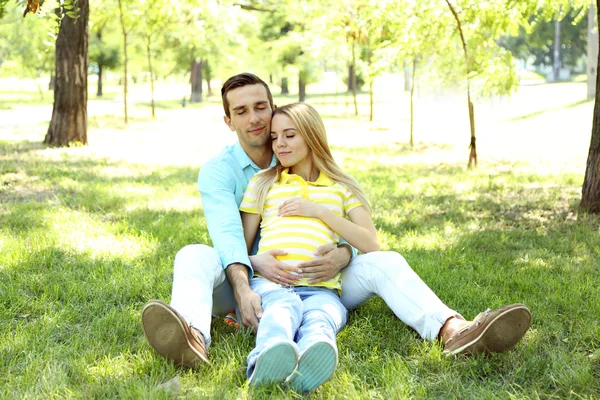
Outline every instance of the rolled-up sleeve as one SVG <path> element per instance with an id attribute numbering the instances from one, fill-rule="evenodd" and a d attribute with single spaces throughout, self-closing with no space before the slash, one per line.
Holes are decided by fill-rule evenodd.
<path id="1" fill-rule="evenodd" d="M 253 272 L 247 252 L 241 219 L 235 194 L 236 188 L 236 181 L 233 174 L 228 174 L 226 165 L 216 162 L 208 162 L 201 168 L 198 179 L 198 186 L 211 240 L 220 257 L 224 268 L 234 263 L 245 264 L 249 269 L 249 276 L 252 276 Z"/>

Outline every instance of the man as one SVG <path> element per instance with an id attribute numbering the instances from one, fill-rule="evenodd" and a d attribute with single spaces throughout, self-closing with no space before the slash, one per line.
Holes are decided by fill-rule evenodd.
<path id="1" fill-rule="evenodd" d="M 274 108 L 272 96 L 267 84 L 253 74 L 245 73 L 230 77 L 221 89 L 226 124 L 238 135 L 238 142 L 226 148 L 202 167 L 197 181 L 213 247 L 202 245 L 188 245 L 178 252 L 175 259 L 171 306 L 156 300 L 150 301 L 141 312 L 145 336 L 158 353 L 177 364 L 188 367 L 208 361 L 211 315 L 223 316 L 237 307 L 243 325 L 256 329 L 262 312 L 260 297 L 250 289 L 249 280 L 255 270 L 268 280 L 289 286 L 302 276 L 312 282 L 326 281 L 342 271 L 342 303 L 349 309 L 354 309 L 378 294 L 401 320 L 413 328 L 425 339 L 442 341 L 445 353 L 454 354 L 463 353 L 502 352 L 514 346 L 530 327 L 531 313 L 524 305 L 516 304 L 479 314 L 473 321 L 467 321 L 459 314 L 442 303 L 399 254 L 392 252 L 375 252 L 353 257 L 351 248 L 346 244 L 318 249 L 320 256 L 293 269 L 275 257 L 285 255 L 285 251 L 274 251 L 257 256 L 247 256 L 240 215 L 238 209 L 249 179 L 256 173 L 277 163 L 271 147 L 270 132 L 271 115 Z M 252 254 L 257 251 L 256 242 Z"/>

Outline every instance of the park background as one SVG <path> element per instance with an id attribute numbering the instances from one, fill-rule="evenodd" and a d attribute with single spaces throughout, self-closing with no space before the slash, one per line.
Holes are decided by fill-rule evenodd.
<path id="1" fill-rule="evenodd" d="M 379 298 L 352 312 L 350 324 L 339 336 L 340 365 L 334 377 L 309 398 L 600 398 L 600 218 L 580 206 L 593 126 L 597 45 L 596 10 L 585 2 L 552 0 L 539 2 L 327 1 L 90 1 L 86 104 L 75 104 L 73 110 L 86 109 L 85 130 L 56 129 L 49 135 L 57 102 L 61 58 L 77 38 L 59 44 L 57 14 L 73 26 L 85 19 L 87 1 L 65 1 L 58 13 L 52 0 L 22 18 L 27 3 L 0 1 L 5 14 L 0 21 L 0 382 L 0 398 L 302 398 L 281 386 L 252 391 L 245 385 L 245 360 L 255 337 L 214 319 L 211 364 L 184 371 L 157 356 L 142 336 L 140 310 L 149 299 L 170 300 L 173 257 L 187 243 L 211 243 L 195 184 L 200 165 L 236 138 L 224 123 L 219 88 L 227 77 L 241 71 L 253 71 L 269 82 L 278 105 L 304 99 L 322 113 L 336 160 L 363 185 L 374 206 L 373 216 L 384 249 L 400 252 L 443 301 L 470 319 L 486 309 L 523 301 L 533 312 L 532 329 L 512 352 L 486 357 L 443 357 L 441 345 L 423 341 L 392 314 Z M 472 135 L 468 96 L 473 104 L 478 162 L 475 167 L 469 147 Z M 461 23 L 468 58 L 461 43 L 457 20 Z"/>

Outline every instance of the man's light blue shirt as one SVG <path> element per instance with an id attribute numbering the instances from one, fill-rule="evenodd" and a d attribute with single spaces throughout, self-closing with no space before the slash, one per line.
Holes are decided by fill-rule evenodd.
<path id="1" fill-rule="evenodd" d="M 243 264 L 249 267 L 249 276 L 253 276 L 253 270 L 247 252 L 239 209 L 240 204 L 249 181 L 255 174 L 261 170 L 249 157 L 238 142 L 226 147 L 216 156 L 203 165 L 198 176 L 198 188 L 200 192 L 204 213 L 213 245 L 220 257 L 223 268 L 235 263 Z M 250 254 L 256 254 L 260 234 L 258 234 Z M 276 162 L 275 156 L 273 156 L 270 166 L 274 166 Z"/>

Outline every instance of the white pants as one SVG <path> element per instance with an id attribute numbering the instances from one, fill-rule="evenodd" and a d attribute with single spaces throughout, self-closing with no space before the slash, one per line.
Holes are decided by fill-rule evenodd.
<path id="1" fill-rule="evenodd" d="M 440 329 L 447 319 L 459 314 L 447 307 L 416 274 L 400 254 L 393 252 L 373 252 L 354 257 L 346 268 L 342 270 L 342 303 L 349 310 L 356 308 L 375 296 L 380 296 L 400 320 L 414 329 L 421 337 L 431 340 L 436 338 Z M 234 295 L 216 250 L 206 245 L 195 244 L 186 246 L 178 252 L 175 259 L 171 305 L 177 311 L 194 327 L 202 332 L 208 347 L 211 341 L 210 333 L 211 315 L 224 316 L 237 307 Z"/>

